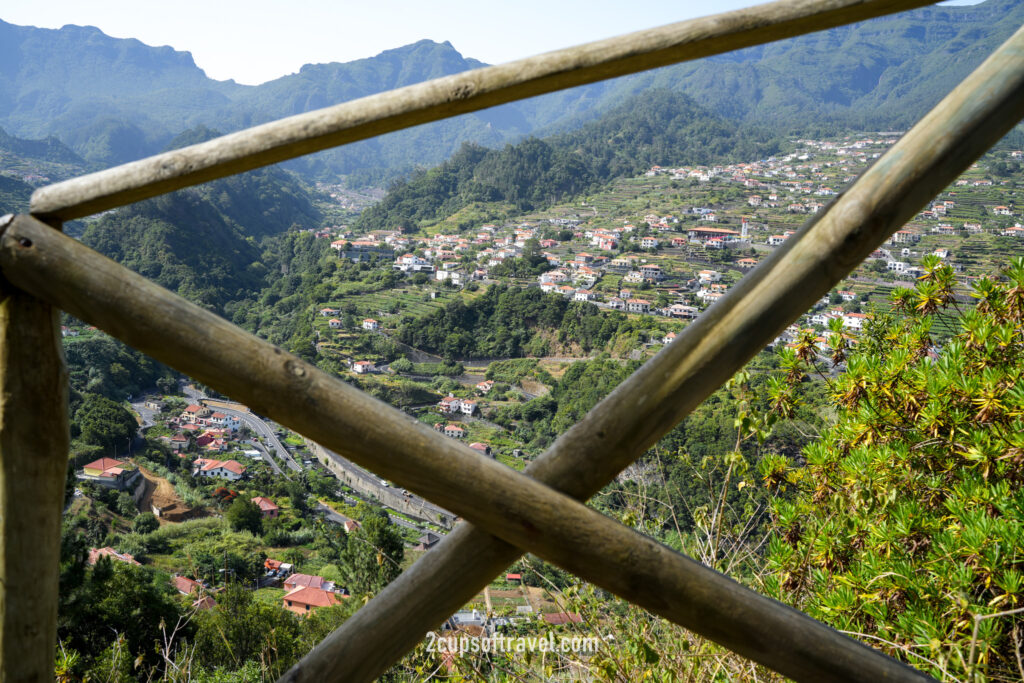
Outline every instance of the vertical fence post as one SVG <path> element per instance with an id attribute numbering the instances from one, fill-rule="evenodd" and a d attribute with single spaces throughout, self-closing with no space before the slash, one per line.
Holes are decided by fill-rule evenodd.
<path id="1" fill-rule="evenodd" d="M 61 519 L 69 440 L 67 408 L 67 381 L 56 309 L 10 286 L 0 277 L 0 683 L 53 681 L 56 634 Z M 11 217 L 0 218 L 1 234 Z"/>

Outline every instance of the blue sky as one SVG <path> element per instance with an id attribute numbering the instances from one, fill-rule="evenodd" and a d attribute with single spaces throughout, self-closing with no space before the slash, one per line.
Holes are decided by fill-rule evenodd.
<path id="1" fill-rule="evenodd" d="M 562 47 L 753 4 L 754 0 L 642 0 L 636 3 L 619 0 L 517 0 L 513 2 L 488 0 L 295 0 L 286 3 L 279 0 L 178 0 L 158 3 L 151 0 L 6 0 L 0 11 L 0 19 L 14 24 L 56 28 L 67 24 L 94 25 L 113 37 L 136 38 L 150 45 L 166 45 L 192 53 L 196 62 L 210 77 L 255 85 L 297 71 L 303 64 L 360 59 L 425 38 L 450 42 L 465 56 L 491 63 L 499 63 Z"/>

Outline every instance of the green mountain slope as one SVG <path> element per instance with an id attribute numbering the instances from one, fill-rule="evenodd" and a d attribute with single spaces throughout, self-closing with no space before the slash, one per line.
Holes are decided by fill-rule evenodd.
<path id="1" fill-rule="evenodd" d="M 779 143 L 764 132 L 717 117 L 688 97 L 665 90 L 653 90 L 621 104 L 597 121 L 590 122 L 579 130 L 542 140 L 533 138 L 500 150 L 489 150 L 476 146 L 465 146 L 446 163 L 394 185 L 382 201 L 362 213 L 359 226 L 366 229 L 391 228 L 414 230 L 419 223 L 441 219 L 474 202 L 506 202 L 523 211 L 551 203 L 614 177 L 634 174 L 651 166 L 683 163 L 702 164 L 730 159 L 763 157 L 778 151 Z"/>
<path id="2" fill-rule="evenodd" d="M 158 283 L 210 309 L 222 312 L 227 303 L 253 295 L 262 288 L 267 270 L 261 262 L 260 240 L 293 228 L 310 228 L 319 226 L 320 215 L 306 190 L 288 173 L 275 167 L 233 177 L 128 206 L 106 215 L 89 225 L 82 236 L 83 242 Z"/>

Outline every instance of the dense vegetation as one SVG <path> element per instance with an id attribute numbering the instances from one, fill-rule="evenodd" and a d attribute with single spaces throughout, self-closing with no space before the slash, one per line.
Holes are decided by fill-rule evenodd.
<path id="1" fill-rule="evenodd" d="M 793 484 L 798 492 L 796 499 L 778 503 L 764 584 L 768 591 L 840 629 L 856 634 L 936 676 L 970 678 L 975 671 L 994 681 L 1020 679 L 1020 617 L 1011 613 L 1024 601 L 1024 495 L 1020 486 L 1024 459 L 1024 259 L 1018 258 L 1008 270 L 1005 286 L 984 278 L 976 286 L 977 308 L 962 311 L 960 333 L 935 357 L 930 334 L 935 319 L 951 312 L 953 271 L 931 259 L 926 276 L 914 290 L 897 291 L 894 298 L 907 317 L 887 320 L 867 333 L 830 393 L 840 409 L 837 423 L 804 450 L 807 466 L 767 472 L 768 485 Z"/>
<path id="2" fill-rule="evenodd" d="M 206 307 L 221 312 L 228 302 L 252 296 L 263 287 L 268 271 L 261 258 L 258 240 L 295 228 L 318 228 L 320 217 L 309 195 L 295 179 L 279 169 L 267 169 L 233 177 L 124 207 L 88 225 L 82 237 L 83 242 L 154 281 Z"/>
<path id="3" fill-rule="evenodd" d="M 589 303 L 569 301 L 560 295 L 543 292 L 537 288 L 523 288 L 494 285 L 469 304 L 457 299 L 444 308 L 423 318 L 408 318 L 398 330 L 398 339 L 405 344 L 451 358 L 497 358 L 552 355 L 571 349 L 588 353 L 614 346 L 613 341 L 620 336 L 629 336 L 635 341 L 641 330 L 664 327 L 665 323 L 645 318 L 630 318 L 619 312 L 606 312 Z"/>

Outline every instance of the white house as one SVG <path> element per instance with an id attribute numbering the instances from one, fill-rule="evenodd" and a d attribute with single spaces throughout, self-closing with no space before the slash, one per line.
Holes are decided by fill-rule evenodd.
<path id="1" fill-rule="evenodd" d="M 626 301 L 626 311 L 632 313 L 649 313 L 650 307 L 650 302 L 642 299 L 630 299 Z"/>
<path id="2" fill-rule="evenodd" d="M 362 328 L 365 330 L 369 330 L 371 331 L 379 329 L 379 324 L 377 320 L 373 319 L 364 319 L 362 322 Z"/>
<path id="3" fill-rule="evenodd" d="M 376 372 L 376 365 L 371 361 L 364 361 L 353 362 L 352 366 L 352 370 L 358 374 L 367 374 Z"/>
<path id="4" fill-rule="evenodd" d="M 869 316 L 867 314 L 857 313 L 846 313 L 843 317 L 843 326 L 848 329 L 861 330 L 865 321 Z"/>
<path id="5" fill-rule="evenodd" d="M 465 438 L 465 430 L 457 425 L 448 424 L 444 428 L 444 435 L 454 438 Z"/>
<path id="6" fill-rule="evenodd" d="M 663 274 L 659 266 L 655 264 L 642 264 L 639 269 L 640 274 L 646 279 L 657 281 L 661 281 Z"/>
<path id="7" fill-rule="evenodd" d="M 898 273 L 902 273 L 906 271 L 910 264 L 905 262 L 892 260 L 886 263 L 887 270 L 892 271 Z"/>
<path id="8" fill-rule="evenodd" d="M 223 478 L 233 481 L 237 481 L 243 478 L 247 468 L 234 460 L 230 460 L 224 461 L 200 458 L 194 461 L 193 477 L 216 477 Z"/>
<path id="9" fill-rule="evenodd" d="M 241 420 L 236 416 L 217 412 L 213 412 L 208 420 L 211 425 L 234 431 L 240 430 L 241 425 Z"/>

